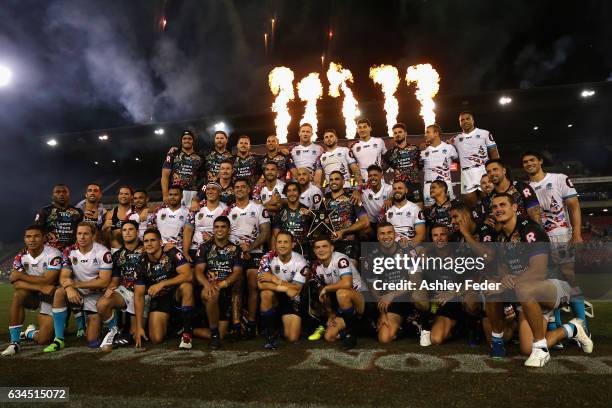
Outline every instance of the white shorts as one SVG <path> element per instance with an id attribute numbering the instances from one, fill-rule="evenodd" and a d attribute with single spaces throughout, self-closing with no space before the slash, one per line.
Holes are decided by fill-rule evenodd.
<path id="1" fill-rule="evenodd" d="M 560 306 L 569 302 L 571 288 L 568 282 L 562 280 L 556 279 L 547 279 L 547 281 L 553 283 L 556 289 L 556 295 L 555 304 L 552 310 L 542 310 L 544 318 L 548 319 L 554 312 L 554 310 L 560 307 Z"/>
<path id="2" fill-rule="evenodd" d="M 93 313 L 97 313 L 97 303 L 100 298 L 103 294 L 103 292 L 91 292 L 87 289 L 83 290 L 78 288 L 79 293 L 82 298 L 83 302 L 82 306 L 83 310 L 89 312 Z"/>
<path id="3" fill-rule="evenodd" d="M 464 194 L 470 193 L 480 188 L 480 181 L 483 175 L 487 173 L 484 165 L 469 168 L 461 171 L 461 193 Z"/>
<path id="4" fill-rule="evenodd" d="M 424 205 L 426 206 L 430 206 L 434 204 L 436 202 L 430 196 L 430 192 L 431 182 L 425 182 L 423 186 L 423 191 Z M 452 180 L 443 180 L 446 182 L 448 189 L 449 199 L 452 200 L 455 198 L 453 190 Z"/>
<path id="5" fill-rule="evenodd" d="M 551 255 L 553 263 L 558 265 L 575 262 L 575 252 L 572 246 L 569 244 L 572 236 L 571 232 L 568 232 L 564 234 L 554 235 L 549 237 L 551 244 Z"/>
<path id="6" fill-rule="evenodd" d="M 30 309 L 30 307 L 26 306 L 26 309 L 36 311 L 40 314 L 52 316 L 52 304 L 41 299 L 41 295 L 37 293 L 32 292 L 30 296 L 30 298 L 35 302 L 33 303 L 38 302 L 38 305 L 35 307 Z M 30 305 L 34 307 L 34 304 Z"/>
<path id="7" fill-rule="evenodd" d="M 132 291 L 121 285 L 115 289 L 115 293 L 118 293 L 123 299 L 126 305 L 126 307 L 122 310 L 127 312 L 133 315 L 135 314 L 134 307 L 134 294 Z"/>
<path id="8" fill-rule="evenodd" d="M 184 190 L 182 193 L 182 199 L 181 203 L 188 209 L 192 208 L 191 207 L 191 203 L 192 199 L 196 197 L 198 192 L 196 191 Z"/>

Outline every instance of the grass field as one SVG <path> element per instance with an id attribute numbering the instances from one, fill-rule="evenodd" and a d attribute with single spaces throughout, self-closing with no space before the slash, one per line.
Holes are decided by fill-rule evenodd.
<path id="1" fill-rule="evenodd" d="M 283 342 L 276 352 L 263 351 L 261 339 L 224 345 L 220 351 L 210 352 L 206 341 L 195 339 L 193 351 L 177 351 L 178 339 L 172 338 L 162 345 L 139 350 L 127 348 L 104 353 L 84 348 L 84 341 L 68 337 L 65 351 L 43 355 L 39 346 L 27 345 L 17 357 L 1 359 L 0 386 L 61 386 L 70 388 L 70 406 L 140 406 L 205 407 L 230 406 L 240 407 L 305 406 L 395 406 L 399 407 L 548 406 L 611 406 L 612 396 L 612 304 L 596 303 L 596 318 L 590 322 L 595 342 L 594 354 L 586 356 L 575 345 L 569 345 L 564 351 L 552 351 L 552 361 L 543 369 L 526 369 L 515 345 L 508 348 L 509 358 L 499 362 L 490 360 L 485 345 L 470 349 L 462 338 L 440 347 L 420 348 L 417 339 L 405 339 L 383 347 L 372 339 L 360 339 L 356 350 L 344 353 L 338 346 L 304 340 L 292 345 Z M 0 285 L 0 320 L 5 327 L 11 287 Z M 8 337 L 5 328 L 0 336 L 3 348 Z M 37 403 L 31 406 L 44 406 L 53 404 Z M 36 316 L 29 314 L 28 319 L 33 320 Z"/>

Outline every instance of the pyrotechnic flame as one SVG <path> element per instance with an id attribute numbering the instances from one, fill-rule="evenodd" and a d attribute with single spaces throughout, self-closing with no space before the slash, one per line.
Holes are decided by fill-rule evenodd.
<path id="1" fill-rule="evenodd" d="M 353 81 L 352 73 L 347 69 L 343 69 L 341 65 L 331 62 L 327 72 L 327 76 L 329 83 L 329 95 L 334 98 L 339 97 L 341 89 L 344 95 L 342 112 L 345 119 L 345 124 L 346 138 L 355 138 L 357 129 L 356 122 L 358 107 L 358 103 L 347 83 Z"/>
<path id="2" fill-rule="evenodd" d="M 322 98 L 323 92 L 323 87 L 318 73 L 311 73 L 300 81 L 297 86 L 299 99 L 307 103 L 306 104 L 304 114 L 299 124 L 307 123 L 311 124 L 313 129 L 313 134 L 316 138 L 318 120 L 317 122 L 317 100 Z"/>
<path id="3" fill-rule="evenodd" d="M 408 68 L 406 76 L 406 80 L 409 87 L 411 82 L 416 82 L 416 89 L 415 94 L 421 105 L 420 115 L 422 116 L 425 126 L 426 127 L 435 123 L 435 104 L 432 98 L 439 92 L 439 83 L 440 77 L 437 71 L 429 64 L 419 64 Z"/>
<path id="4" fill-rule="evenodd" d="M 269 73 L 269 83 L 271 91 L 276 98 L 272 106 L 272 111 L 276 113 L 275 121 L 276 133 L 280 143 L 287 143 L 288 127 L 291 121 L 291 117 L 287 106 L 289 101 L 295 98 L 293 83 L 294 77 L 293 71 L 286 67 L 276 67 Z"/>
<path id="5" fill-rule="evenodd" d="M 381 85 L 382 91 L 384 95 L 384 106 L 389 135 L 392 136 L 392 126 L 397 123 L 397 119 L 399 111 L 398 101 L 394 95 L 400 82 L 399 74 L 396 67 L 388 65 L 381 65 L 377 67 L 375 66 L 370 68 L 370 78 L 377 84 Z"/>

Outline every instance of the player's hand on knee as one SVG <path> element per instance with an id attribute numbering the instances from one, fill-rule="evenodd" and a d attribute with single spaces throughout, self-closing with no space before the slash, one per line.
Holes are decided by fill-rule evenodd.
<path id="1" fill-rule="evenodd" d="M 78 291 L 72 287 L 68 287 L 66 290 L 66 294 L 69 302 L 77 305 L 82 303 L 82 299 Z"/>

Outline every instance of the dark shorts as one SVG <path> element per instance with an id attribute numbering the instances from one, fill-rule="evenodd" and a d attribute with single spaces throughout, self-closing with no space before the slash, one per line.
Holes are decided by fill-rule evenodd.
<path id="1" fill-rule="evenodd" d="M 263 253 L 251 253 L 250 255 L 250 259 L 246 260 L 244 260 L 243 266 L 243 270 L 245 271 L 251 269 L 259 269 L 262 257 L 263 257 Z"/>
<path id="2" fill-rule="evenodd" d="M 423 196 L 422 185 L 417 183 L 412 183 L 406 182 L 407 187 L 409 191 L 407 195 L 407 199 L 412 202 L 415 203 L 419 202 L 423 202 Z"/>
<path id="3" fill-rule="evenodd" d="M 227 321 L 231 320 L 232 302 L 232 286 L 226 288 L 222 288 L 219 293 L 219 321 Z"/>
<path id="4" fill-rule="evenodd" d="M 151 298 L 150 303 L 150 312 L 161 312 L 169 314 L 173 313 L 175 310 L 180 309 L 181 306 L 177 298 L 177 287 L 166 290 L 164 294 L 156 296 Z"/>
<path id="5" fill-rule="evenodd" d="M 463 318 L 464 313 L 461 302 L 447 302 L 442 306 L 437 309 L 435 316 L 441 316 L 446 317 L 454 321 L 459 321 Z"/>
<path id="6" fill-rule="evenodd" d="M 277 310 L 280 315 L 284 315 L 291 314 L 295 315 L 300 316 L 300 301 L 295 300 L 290 298 L 284 293 L 280 293 L 276 292 L 275 294 L 278 302 L 277 306 Z"/>

